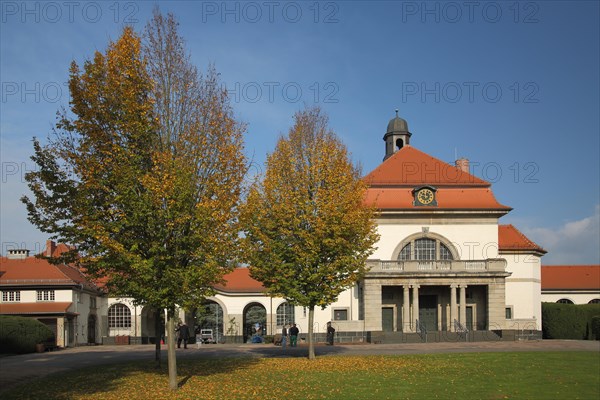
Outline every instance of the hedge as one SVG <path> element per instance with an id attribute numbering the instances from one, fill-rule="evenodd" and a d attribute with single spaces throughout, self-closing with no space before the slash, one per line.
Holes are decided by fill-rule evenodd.
<path id="1" fill-rule="evenodd" d="M 600 318 L 600 304 L 587 304 L 581 305 L 554 303 L 542 303 L 542 324 L 543 338 L 548 339 L 596 340 L 600 339 L 600 323 L 596 321 Z"/>
<path id="2" fill-rule="evenodd" d="M 43 343 L 54 339 L 54 334 L 50 328 L 41 322 L 33 318 L 0 315 L 0 353 L 17 354 L 31 353 L 36 351 L 35 346 L 38 343 Z"/>

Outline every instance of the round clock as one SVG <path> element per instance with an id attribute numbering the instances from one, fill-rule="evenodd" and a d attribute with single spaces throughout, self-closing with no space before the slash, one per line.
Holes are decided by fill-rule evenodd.
<path id="1" fill-rule="evenodd" d="M 431 203 L 433 201 L 434 197 L 434 193 L 429 189 L 423 189 L 418 192 L 417 197 L 417 198 L 421 204 L 427 205 Z"/>

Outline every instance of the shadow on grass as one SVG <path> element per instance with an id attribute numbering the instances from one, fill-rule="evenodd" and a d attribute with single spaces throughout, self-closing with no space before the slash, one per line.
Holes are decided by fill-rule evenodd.
<path id="1" fill-rule="evenodd" d="M 138 397 L 140 393 L 148 393 L 147 398 L 165 398 L 176 392 L 169 390 L 168 365 L 166 358 L 162 357 L 160 368 L 152 356 L 144 360 L 129 361 L 109 363 L 100 360 L 97 365 L 93 365 L 62 372 L 53 373 L 43 377 L 23 381 L 13 387 L 1 392 L 1 399 L 30 399 L 34 398 L 57 399 L 84 398 L 94 396 L 104 398 L 114 398 L 118 392 L 126 392 Z M 250 368 L 258 361 L 257 357 L 242 357 L 219 359 L 212 357 L 205 358 L 193 357 L 180 357 L 178 353 L 177 367 L 178 377 L 178 387 L 183 388 L 193 377 L 203 377 L 234 372 L 238 369 Z M 102 358 L 102 352 L 97 352 L 92 356 Z"/>
<path id="2" fill-rule="evenodd" d="M 184 386 L 188 381 L 188 380 L 192 378 L 192 375 L 187 375 L 186 377 L 179 381 L 178 386 L 180 388 Z"/>
<path id="3" fill-rule="evenodd" d="M 286 348 L 266 344 L 268 345 L 259 345 L 255 348 L 250 348 L 249 353 L 265 358 L 304 357 L 308 357 L 309 349 L 308 344 L 302 344 L 296 347 L 286 346 Z M 346 348 L 335 345 L 331 346 L 320 343 L 314 345 L 314 348 L 316 357 L 327 355 L 342 355 L 348 352 Z"/>

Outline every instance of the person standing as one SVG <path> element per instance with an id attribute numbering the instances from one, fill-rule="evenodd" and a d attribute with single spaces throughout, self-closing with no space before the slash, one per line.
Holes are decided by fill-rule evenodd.
<path id="1" fill-rule="evenodd" d="M 281 332 L 281 344 L 282 348 L 284 348 L 286 347 L 288 331 L 287 333 L 287 325 L 284 325 Z"/>
<path id="2" fill-rule="evenodd" d="M 334 340 L 334 336 L 335 330 L 332 325 L 331 322 L 328 322 L 327 325 L 327 345 L 333 345 Z"/>
<path id="3" fill-rule="evenodd" d="M 296 324 L 294 323 L 292 327 L 289 330 L 290 339 L 290 343 L 291 347 L 296 347 L 297 345 L 297 338 L 299 333 L 299 329 L 298 329 Z"/>

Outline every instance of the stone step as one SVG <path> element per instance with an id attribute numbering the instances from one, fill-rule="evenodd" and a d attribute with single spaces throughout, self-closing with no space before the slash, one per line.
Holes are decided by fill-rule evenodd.
<path id="1" fill-rule="evenodd" d="M 462 333 L 442 331 L 437 331 L 435 332 L 428 332 L 426 338 L 422 338 L 420 334 L 414 333 L 392 332 L 383 332 L 378 335 L 373 335 L 372 340 L 373 343 L 395 344 L 408 343 L 417 343 L 426 342 L 430 343 L 441 342 L 474 342 L 497 341 L 501 341 L 502 338 L 492 331 L 473 331 L 466 333 Z"/>

